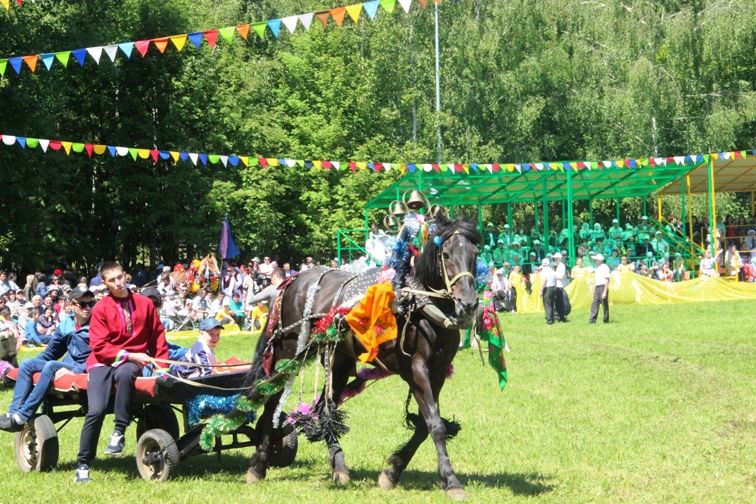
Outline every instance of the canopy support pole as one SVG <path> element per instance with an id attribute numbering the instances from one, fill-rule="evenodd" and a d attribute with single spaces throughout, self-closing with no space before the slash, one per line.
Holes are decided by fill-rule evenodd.
<path id="1" fill-rule="evenodd" d="M 594 220 L 592 199 L 589 199 L 588 202 L 589 207 L 590 223 L 591 229 L 593 229 L 594 224 Z"/>
<path id="2" fill-rule="evenodd" d="M 507 206 L 507 223 L 509 227 L 508 230 L 508 243 L 510 243 L 511 245 L 512 240 L 512 236 L 514 225 L 512 221 L 513 213 L 512 207 L 512 203 L 508 201 Z"/>
<path id="3" fill-rule="evenodd" d="M 483 222 L 482 210 L 482 206 L 478 204 L 477 209 L 477 225 L 478 229 L 481 234 L 483 233 L 483 227 L 482 220 Z"/>
<path id="4" fill-rule="evenodd" d="M 549 227 L 548 196 L 548 179 L 546 178 L 544 179 L 543 200 L 543 235 L 544 233 L 543 243 L 544 243 L 547 254 L 549 250 Z"/>
<path id="5" fill-rule="evenodd" d="M 685 180 L 681 178 L 681 214 L 680 218 L 681 226 L 681 231 L 683 236 L 686 236 L 686 231 L 687 225 L 685 215 L 686 217 L 686 197 L 685 184 Z"/>
<path id="6" fill-rule="evenodd" d="M 662 213 L 662 199 L 660 194 L 658 194 L 657 197 L 657 220 L 660 224 L 662 221 L 663 216 Z"/>
<path id="7" fill-rule="evenodd" d="M 542 231 L 542 226 L 539 225 L 539 219 L 540 221 L 539 214 L 539 206 L 537 202 L 535 202 L 534 207 L 534 227 L 538 232 Z"/>
<path id="8" fill-rule="evenodd" d="M 686 175 L 686 184 L 688 196 L 688 203 L 687 207 L 688 217 L 688 231 L 689 237 L 691 244 L 694 243 L 693 235 L 692 216 L 691 193 L 691 184 L 690 175 Z"/>
<path id="9" fill-rule="evenodd" d="M 709 155 L 707 160 L 708 168 L 709 201 L 710 222 L 709 223 L 710 245 L 712 258 L 716 258 L 716 233 L 717 229 L 716 212 L 716 205 L 715 182 L 713 164 L 710 156 Z M 715 264 L 717 264 L 716 259 Z"/>
<path id="10" fill-rule="evenodd" d="M 568 263 L 570 267 L 574 266 L 576 257 L 575 256 L 575 242 L 574 244 L 575 237 L 573 231 L 573 200 L 572 177 L 572 172 L 567 172 L 567 227 L 569 231 L 568 238 Z"/>
<path id="11" fill-rule="evenodd" d="M 619 224 L 621 216 L 620 199 L 621 198 L 616 198 L 615 201 L 616 214 L 616 218 Z"/>
<path id="12" fill-rule="evenodd" d="M 647 198 L 648 197 L 644 196 L 642 198 L 642 214 L 643 216 L 647 216 Z"/>
<path id="13" fill-rule="evenodd" d="M 751 198 L 751 215 L 752 215 L 756 214 L 756 201 L 755 197 L 756 195 L 756 191 L 752 191 L 750 192 Z"/>

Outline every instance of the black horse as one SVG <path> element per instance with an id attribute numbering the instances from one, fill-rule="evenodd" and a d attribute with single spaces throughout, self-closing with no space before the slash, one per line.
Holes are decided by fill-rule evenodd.
<path id="1" fill-rule="evenodd" d="M 457 433 L 458 425 L 443 419 L 439 412 L 438 401 L 447 371 L 460 345 L 460 329 L 468 325 L 476 313 L 478 306 L 475 275 L 478 247 L 482 240 L 474 220 L 462 219 L 451 221 L 442 215 L 435 219 L 431 235 L 400 290 L 400 308 L 396 314 L 399 338 L 380 345 L 376 365 L 403 378 L 419 406 L 420 416 L 407 413 L 408 424 L 415 428 L 410 440 L 388 458 L 388 467 L 379 475 L 379 487 L 386 489 L 394 487 L 420 445 L 430 434 L 436 447 L 441 486 L 451 498 L 462 499 L 467 495 L 452 468 L 445 441 Z M 263 362 L 267 353 L 267 369 L 277 362 L 294 358 L 302 351 L 300 333 L 309 338 L 310 324 L 349 298 L 351 283 L 367 282 L 345 271 L 317 268 L 302 272 L 284 291 L 281 303 L 279 332 L 268 340 L 261 338 L 249 379 L 250 384 L 266 378 Z M 318 411 L 335 407 L 351 376 L 355 375 L 357 356 L 364 350 L 355 338 L 347 337 L 334 345 L 325 363 L 330 369 L 330 395 L 325 389 L 316 407 Z M 251 459 L 247 477 L 248 482 L 260 481 L 265 477 L 272 451 L 274 418 L 282 394 L 280 390 L 269 397 L 257 424 L 257 450 Z M 333 481 L 342 485 L 349 481 L 349 472 L 336 433 L 322 437 L 328 444 Z"/>

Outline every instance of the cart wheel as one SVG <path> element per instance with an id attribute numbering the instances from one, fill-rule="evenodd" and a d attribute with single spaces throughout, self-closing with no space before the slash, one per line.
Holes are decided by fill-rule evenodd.
<path id="1" fill-rule="evenodd" d="M 167 432 L 161 429 L 152 429 L 145 432 L 139 439 L 136 450 L 136 463 L 139 474 L 144 480 L 162 482 L 171 478 L 177 471 L 180 459 L 179 451 L 173 437 Z"/>
<path id="2" fill-rule="evenodd" d="M 270 466 L 275 467 L 286 467 L 292 464 L 295 460 L 298 449 L 298 435 L 296 429 L 292 428 L 291 432 L 278 439 L 272 443 L 270 455 L 269 456 Z"/>
<path id="3" fill-rule="evenodd" d="M 138 419 L 137 426 L 137 442 L 146 431 L 153 429 L 161 429 L 171 435 L 173 439 L 178 439 L 180 435 L 179 423 L 175 413 L 171 406 L 166 404 L 150 404 L 145 406 L 143 413 Z"/>
<path id="4" fill-rule="evenodd" d="M 40 415 L 25 424 L 22 430 L 15 435 L 15 455 L 17 466 L 24 472 L 38 471 L 43 472 L 51 470 L 57 465 L 59 453 L 59 444 L 56 428 L 48 415 Z"/>

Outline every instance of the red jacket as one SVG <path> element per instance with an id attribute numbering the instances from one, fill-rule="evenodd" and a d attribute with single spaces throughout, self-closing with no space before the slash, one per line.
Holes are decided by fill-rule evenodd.
<path id="1" fill-rule="evenodd" d="M 130 293 L 124 300 L 119 300 L 111 295 L 103 297 L 95 306 L 92 312 L 90 324 L 90 342 L 91 352 L 87 360 L 87 370 L 98 365 L 117 365 L 124 361 L 128 353 L 144 353 L 159 359 L 168 359 L 168 348 L 165 338 L 165 330 L 150 298 L 137 294 Z M 128 322 L 124 308 L 130 312 L 131 330 L 128 330 Z"/>

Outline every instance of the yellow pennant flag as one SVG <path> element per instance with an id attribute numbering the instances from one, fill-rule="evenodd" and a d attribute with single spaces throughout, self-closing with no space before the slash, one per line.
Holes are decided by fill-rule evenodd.
<path id="1" fill-rule="evenodd" d="M 313 167 L 316 169 L 321 169 L 322 167 L 322 161 L 320 160 L 313 160 Z"/>
<path id="2" fill-rule="evenodd" d="M 180 154 L 176 151 L 170 151 L 169 153 L 175 164 L 176 163 L 177 163 L 179 159 Z"/>
<path id="3" fill-rule="evenodd" d="M 354 23 L 358 23 L 359 18 L 362 10 L 362 4 L 356 4 L 350 5 L 345 7 L 347 13 L 353 21 Z"/>
<path id="4" fill-rule="evenodd" d="M 7 11 L 9 8 L 9 1 L 11 0 L 0 0 L 0 2 L 5 8 Z"/>
<path id="5" fill-rule="evenodd" d="M 72 146 L 72 142 L 66 141 L 61 141 L 61 145 L 62 145 L 67 155 L 70 155 L 71 148 Z"/>
<path id="6" fill-rule="evenodd" d="M 97 155 L 102 155 L 104 154 L 106 150 L 106 145 L 96 144 L 93 147 L 93 152 Z"/>
<path id="7" fill-rule="evenodd" d="M 179 35 L 170 37 L 170 40 L 178 51 L 180 52 L 183 48 L 185 45 L 187 38 L 187 34 L 182 34 L 184 35 Z"/>
<path id="8" fill-rule="evenodd" d="M 274 158 L 267 158 L 267 163 L 269 167 L 279 167 L 280 165 L 280 163 L 278 159 Z"/>
<path id="9" fill-rule="evenodd" d="M 137 149 L 137 153 L 140 158 L 143 159 L 147 159 L 150 155 L 150 150 L 148 149 Z"/>
<path id="10" fill-rule="evenodd" d="M 239 156 L 239 158 L 246 168 L 247 167 L 249 166 L 249 161 L 248 156 Z"/>

